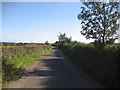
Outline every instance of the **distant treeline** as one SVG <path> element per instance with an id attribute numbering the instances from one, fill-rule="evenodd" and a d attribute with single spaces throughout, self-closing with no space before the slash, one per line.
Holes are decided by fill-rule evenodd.
<path id="1" fill-rule="evenodd" d="M 0 42 L 0 45 L 3 46 L 14 46 L 19 45 L 17 46 L 26 45 L 44 45 L 46 43 L 21 43 L 23 42 L 18 43 L 10 42 Z"/>

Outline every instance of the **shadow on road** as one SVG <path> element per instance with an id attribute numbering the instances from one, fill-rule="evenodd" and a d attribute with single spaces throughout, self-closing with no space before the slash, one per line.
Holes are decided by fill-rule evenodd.
<path id="1" fill-rule="evenodd" d="M 43 58 L 37 61 L 37 64 L 33 65 L 31 68 L 33 69 L 29 71 L 29 70 L 24 73 L 26 74 L 24 74 L 22 79 L 18 82 L 13 84 L 13 87 L 18 85 L 19 87 L 26 88 L 42 88 L 40 87 L 45 88 L 97 88 L 102 87 L 98 85 L 92 81 L 92 80 L 85 77 L 84 74 L 78 74 L 78 72 L 74 67 L 73 65 L 68 62 L 67 61 L 59 50 L 55 47 L 54 47 L 52 51 L 53 52 L 48 53 L 48 54 L 43 56 Z"/>
<path id="2" fill-rule="evenodd" d="M 44 78 L 44 83 L 42 83 L 42 85 L 46 86 L 48 88 L 65 88 L 65 87 L 67 88 L 72 86 L 72 87 L 74 86 L 73 82 L 70 86 L 69 84 L 73 81 L 70 81 L 71 78 L 69 76 L 65 71 L 65 69 L 63 59 L 59 58 L 62 57 L 58 51 L 57 48 L 53 48 L 54 52 L 47 55 L 45 55 L 45 57 L 49 57 L 47 60 L 46 58 L 42 59 L 42 62 L 45 64 L 42 66 L 49 68 L 48 70 L 41 70 L 40 68 L 38 69 L 39 68 L 34 68 L 34 70 L 30 72 L 25 73 L 23 76 L 26 77 L 36 76 L 39 77 L 44 77 L 45 79 Z M 40 84 L 41 86 L 41 81 L 40 80 Z M 46 78 L 49 77 L 51 78 Z"/>

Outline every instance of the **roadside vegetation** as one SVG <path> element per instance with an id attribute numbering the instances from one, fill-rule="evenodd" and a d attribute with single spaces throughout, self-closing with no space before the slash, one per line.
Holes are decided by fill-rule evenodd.
<path id="1" fill-rule="evenodd" d="M 107 44 L 103 47 L 100 46 L 99 42 L 95 42 L 87 44 L 76 41 L 72 41 L 72 38 L 67 37 L 65 33 L 63 34 L 60 33 L 60 35 L 58 35 L 58 41 L 54 44 L 57 45 L 63 53 L 82 69 L 82 70 L 88 74 L 102 85 L 105 87 L 119 88 L 120 86 L 120 65 L 119 67 L 120 61 L 120 45 L 114 44 Z"/>
<path id="2" fill-rule="evenodd" d="M 83 2 L 81 3 L 85 6 L 81 7 L 81 12 L 80 12 L 77 17 L 81 22 L 81 29 L 80 33 L 86 37 L 86 39 L 94 39 L 95 41 L 91 43 L 87 44 L 75 41 L 72 41 L 72 38 L 67 37 L 65 33 L 63 34 L 58 35 L 58 40 L 60 41 L 56 41 L 55 45 L 59 45 L 58 46 L 62 52 L 81 68 L 84 72 L 88 73 L 92 77 L 106 87 L 119 88 L 120 88 L 120 45 L 114 44 L 114 42 L 117 38 L 118 40 L 118 32 L 119 28 L 118 19 L 120 18 L 120 14 L 118 11 L 119 3 L 117 2 L 105 2 L 107 1 L 101 2 L 94 2 L 86 1 L 88 2 Z"/>
<path id="3" fill-rule="evenodd" d="M 18 46 L 20 45 L 9 46 L 7 45 L 6 47 L 6 45 L 0 48 L 2 48 L 2 57 L 1 55 L 2 61 L 2 81 L 3 87 L 7 85 L 11 82 L 19 78 L 27 67 L 31 64 L 36 60 L 40 58 L 40 56 L 41 56 L 47 53 L 51 50 L 51 46 L 50 44 L 48 45 L 39 45 L 35 44 L 37 45 L 33 44 L 35 45 L 22 45 Z"/>
<path id="4" fill-rule="evenodd" d="M 81 29 L 80 33 L 87 39 L 94 39 L 95 41 L 91 43 L 87 44 L 76 41 L 72 41 L 72 37 L 67 37 L 65 33 L 63 34 L 58 35 L 58 40 L 60 40 L 53 44 L 54 46 L 58 46 L 62 52 L 76 64 L 85 72 L 87 73 L 97 81 L 106 87 L 119 88 L 120 88 L 120 45 L 114 44 L 114 40 L 118 39 L 118 34 L 119 26 L 118 19 L 120 19 L 120 12 L 118 11 L 119 3 L 120 2 L 112 2 L 108 1 L 100 2 L 97 0 L 96 2 L 92 2 L 88 0 L 86 1 L 88 2 L 82 2 L 82 0 L 80 1 L 83 5 L 83 7 L 81 7 L 81 11 L 77 16 L 81 23 Z M 7 85 L 10 82 L 15 80 L 20 77 L 23 72 L 27 66 L 34 62 L 36 60 L 42 55 L 43 55 L 51 50 L 51 45 L 46 40 L 45 44 L 35 43 L 5 43 L 0 44 L 0 48 L 2 48 L 2 55 L 0 58 L 2 58 L 2 78 L 3 86 Z"/>
<path id="5" fill-rule="evenodd" d="M 120 87 L 120 65 L 119 67 L 120 63 L 120 45 L 106 45 L 105 48 L 100 49 L 95 47 L 93 44 L 88 44 L 82 43 L 75 41 L 70 42 L 72 43 L 63 42 L 65 43 L 59 43 L 59 47 L 62 52 L 76 64 L 85 72 L 87 73 L 102 85 L 106 87 L 112 87 L 116 88 Z"/>

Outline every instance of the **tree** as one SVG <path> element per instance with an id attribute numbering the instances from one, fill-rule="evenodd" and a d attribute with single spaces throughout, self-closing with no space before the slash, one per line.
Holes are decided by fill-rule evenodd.
<path id="1" fill-rule="evenodd" d="M 47 41 L 44 43 L 47 45 L 49 45 L 49 42 Z"/>
<path id="2" fill-rule="evenodd" d="M 108 3 L 104 2 L 82 2 L 85 6 L 80 8 L 82 9 L 82 10 L 78 16 L 78 19 L 81 20 L 82 27 L 81 34 L 87 37 L 85 38 L 87 39 L 91 39 L 89 38 L 96 39 L 94 40 L 99 42 L 103 44 L 101 45 L 105 45 L 108 41 L 109 42 L 116 40 L 118 37 L 118 33 L 117 33 L 119 26 L 117 22 L 120 16 L 119 11 L 118 13 L 118 9 L 119 3 L 117 2 L 106 2 Z"/>
<path id="3" fill-rule="evenodd" d="M 70 43 L 72 41 L 72 37 L 70 35 L 70 38 L 66 36 L 65 32 L 64 34 L 58 33 L 61 35 L 58 35 L 58 38 L 59 42 L 65 43 L 64 42 Z"/>

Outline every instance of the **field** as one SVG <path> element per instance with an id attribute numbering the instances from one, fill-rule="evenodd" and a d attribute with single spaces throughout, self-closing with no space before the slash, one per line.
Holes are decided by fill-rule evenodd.
<path id="1" fill-rule="evenodd" d="M 64 54 L 69 58 L 76 64 L 85 72 L 87 73 L 97 81 L 99 82 L 106 87 L 112 87 L 112 88 L 116 87 L 120 87 L 120 45 L 106 45 L 105 48 L 97 48 L 93 46 L 95 45 L 91 44 L 87 44 L 74 41 L 74 42 L 69 43 L 69 44 L 67 43 L 59 44 L 59 47 Z"/>
<path id="2" fill-rule="evenodd" d="M 20 77 L 21 75 L 24 71 L 27 66 L 31 64 L 36 60 L 40 58 L 40 56 L 44 55 L 44 54 L 49 52 L 51 49 L 51 45 L 23 45 L 19 46 L 6 46 L 0 47 L 2 50 L 2 56 L 0 58 L 2 58 L 2 81 L 3 87 L 6 86 L 6 85 Z"/>

